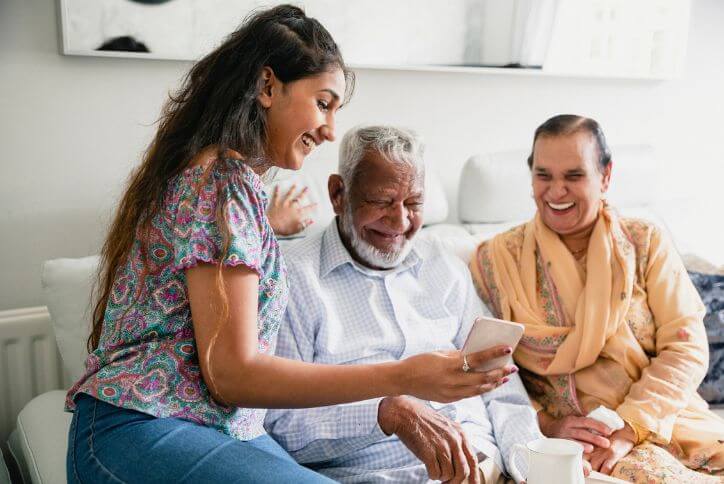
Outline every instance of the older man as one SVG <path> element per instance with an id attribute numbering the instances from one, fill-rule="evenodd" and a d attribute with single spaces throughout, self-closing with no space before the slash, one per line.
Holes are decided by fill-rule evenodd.
<path id="1" fill-rule="evenodd" d="M 422 148 L 414 133 L 385 125 L 353 129 L 345 135 L 340 148 L 339 174 L 329 176 L 329 195 L 337 217 L 326 230 L 291 247 L 286 254 L 290 284 L 289 305 L 278 336 L 277 354 L 284 357 L 329 364 L 373 363 L 395 360 L 427 351 L 460 349 L 476 317 L 488 313 L 476 295 L 466 265 L 428 240 L 414 238 L 422 224 L 424 202 Z M 461 483 L 469 474 L 472 482 L 496 482 L 507 467 L 513 443 L 523 443 L 541 437 L 535 416 L 514 365 L 507 367 L 505 384 L 482 396 L 444 405 L 403 396 L 314 409 L 268 411 L 265 423 L 267 430 L 298 461 L 334 479 L 345 482 L 427 482 L 430 478 Z"/>

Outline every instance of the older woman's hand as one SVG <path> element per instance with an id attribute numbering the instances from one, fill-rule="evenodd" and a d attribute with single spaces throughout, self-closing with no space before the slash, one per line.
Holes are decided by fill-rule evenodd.
<path id="1" fill-rule="evenodd" d="M 569 416 L 558 419 L 542 410 L 538 413 L 540 427 L 543 434 L 548 437 L 562 438 L 578 441 L 584 448 L 584 453 L 590 453 L 594 451 L 594 447 L 599 448 L 608 448 L 610 444 L 608 437 L 613 432 L 610 428 L 604 424 L 596 420 L 587 417 Z"/>
<path id="2" fill-rule="evenodd" d="M 267 213 L 270 224 L 276 235 L 286 236 L 298 233 L 311 224 L 313 221 L 308 214 L 316 208 L 316 204 L 310 204 L 302 206 L 301 203 L 309 188 L 305 187 L 297 193 L 295 183 L 289 189 L 285 195 L 281 196 L 278 184 L 274 189 Z"/>
<path id="3" fill-rule="evenodd" d="M 608 448 L 596 447 L 590 454 L 586 455 L 586 459 L 590 462 L 592 469 L 607 475 L 611 473 L 618 461 L 627 455 L 635 445 L 636 437 L 635 433 L 627 423 L 624 428 L 613 433 L 609 438 L 610 444 Z"/>

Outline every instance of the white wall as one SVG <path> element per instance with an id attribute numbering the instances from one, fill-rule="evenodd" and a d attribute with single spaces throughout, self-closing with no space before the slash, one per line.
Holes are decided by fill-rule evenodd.
<path id="1" fill-rule="evenodd" d="M 97 252 L 109 216 L 126 177 L 153 133 L 153 124 L 167 91 L 175 86 L 189 64 L 183 62 L 67 57 L 58 54 L 57 7 L 54 0 L 0 0 L 0 310 L 41 304 L 39 279 L 41 262 L 47 258 L 81 256 Z M 417 129 L 426 138 L 428 159 L 437 165 L 453 206 L 459 169 L 468 157 L 475 152 L 528 147 L 534 127 L 554 113 L 567 112 L 586 114 L 601 121 L 611 144 L 650 142 L 658 149 L 667 189 L 680 196 L 693 196 L 721 185 L 724 178 L 724 155 L 722 150 L 724 105 L 724 3 L 720 0 L 694 0 L 686 71 L 683 79 L 667 82 L 576 79 L 389 71 L 359 71 L 356 98 L 338 117 L 338 134 L 360 122 L 381 122 L 405 125 Z M 336 144 L 321 148 L 305 167 L 312 172 L 330 172 L 335 164 Z"/>

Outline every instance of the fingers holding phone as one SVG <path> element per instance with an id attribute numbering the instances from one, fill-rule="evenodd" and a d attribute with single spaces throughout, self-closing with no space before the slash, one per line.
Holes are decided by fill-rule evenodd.
<path id="1" fill-rule="evenodd" d="M 478 317 L 474 323 L 463 346 L 462 353 L 467 356 L 473 353 L 480 353 L 475 365 L 476 371 L 488 371 L 508 365 L 512 365 L 512 354 L 524 333 L 524 326 L 521 324 L 489 317 Z M 469 366 L 473 366 L 469 361 Z"/>
<path id="2" fill-rule="evenodd" d="M 504 383 L 508 381 L 507 377 L 512 374 L 518 371 L 518 367 L 511 363 L 507 363 L 513 351 L 512 347 L 505 345 L 499 345 L 488 349 L 468 354 L 464 354 L 463 359 L 463 370 L 474 371 L 482 374 L 485 384 L 498 383 Z"/>

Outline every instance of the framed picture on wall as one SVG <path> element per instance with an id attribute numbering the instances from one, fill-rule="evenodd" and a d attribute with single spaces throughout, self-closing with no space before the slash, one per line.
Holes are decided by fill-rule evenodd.
<path id="1" fill-rule="evenodd" d="M 70 55 L 115 56 L 181 60 L 197 60 L 217 46 L 253 11 L 282 3 L 292 3 L 304 8 L 308 15 L 318 19 L 330 32 L 340 46 L 348 64 L 353 67 L 407 69 L 499 72 L 504 70 L 479 68 L 517 67 L 519 72 L 540 72 L 553 75 L 589 75 L 604 77 L 674 77 L 682 68 L 686 43 L 690 0 L 642 0 L 635 2 L 616 0 L 459 0 L 448 2 L 437 0 L 145 0 L 58 0 L 62 34 L 62 53 Z"/>
<path id="2" fill-rule="evenodd" d="M 59 0 L 59 7 L 62 36 L 62 53 L 68 55 L 108 56 L 113 57 L 136 57 L 154 59 L 193 60 L 200 58 L 237 27 L 248 13 L 259 7 L 268 6 L 269 2 L 249 0 Z"/>
<path id="3" fill-rule="evenodd" d="M 321 21 L 340 45 L 348 63 L 355 66 L 408 68 L 412 66 L 431 67 L 502 66 L 508 64 L 521 64 L 519 48 L 511 48 L 511 28 L 519 40 L 522 36 L 520 29 L 533 27 L 550 29 L 556 0 L 487 0 L 463 0 L 443 3 L 438 0 L 317 0 L 266 1 L 250 0 L 59 0 L 62 29 L 62 52 L 68 55 L 123 56 L 159 59 L 196 60 L 211 50 L 239 25 L 250 12 L 282 3 L 292 3 L 303 7 L 309 15 Z M 540 55 L 526 66 L 540 67 L 543 59 Z M 538 34 L 544 44 L 549 32 Z M 531 20 L 530 16 L 541 17 L 541 22 Z M 537 50 L 545 53 L 545 44 Z"/>

